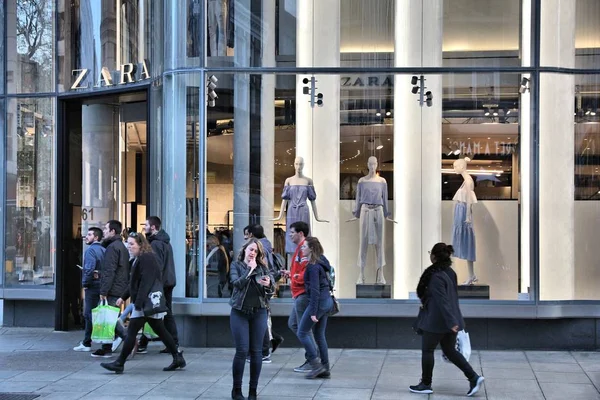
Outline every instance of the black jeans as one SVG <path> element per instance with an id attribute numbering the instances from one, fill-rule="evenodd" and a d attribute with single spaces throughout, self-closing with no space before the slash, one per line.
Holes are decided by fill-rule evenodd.
<path id="1" fill-rule="evenodd" d="M 164 290 L 165 299 L 168 310 L 166 315 L 164 318 L 164 324 L 167 330 L 172 337 L 176 345 L 179 346 L 178 334 L 177 327 L 172 311 L 172 307 L 173 291 L 174 287 L 165 287 Z"/>
<path id="2" fill-rule="evenodd" d="M 125 333 L 123 330 L 122 325 L 117 322 L 117 323 L 115 327 L 115 335 L 119 337 L 124 340 L 125 340 Z M 116 307 L 116 303 L 119 298 L 118 296 L 113 296 L 109 295 L 108 297 L 107 295 L 107 304 Z M 103 344 L 101 348 L 107 352 L 112 352 L 112 344 L 108 343 L 110 344 Z"/>
<path id="3" fill-rule="evenodd" d="M 166 329 L 162 319 L 158 319 L 141 317 L 139 318 L 131 318 L 128 325 L 127 333 L 122 350 L 117 360 L 119 363 L 124 364 L 127 358 L 131 353 L 135 345 L 137 338 L 137 334 L 144 325 L 147 322 L 153 330 L 159 337 L 173 356 L 177 355 L 177 347 L 172 337 Z"/>
<path id="4" fill-rule="evenodd" d="M 439 342 L 443 352 L 449 360 L 461 370 L 470 381 L 478 375 L 466 360 L 461 353 L 456 350 L 456 343 L 457 333 L 452 332 L 444 333 L 434 333 L 424 331 L 422 337 L 422 382 L 426 385 L 431 385 L 434 366 L 434 351 Z"/>
<path id="5" fill-rule="evenodd" d="M 267 310 L 263 308 L 259 309 L 252 313 L 248 314 L 232 308 L 230 316 L 230 326 L 236 348 L 236 352 L 234 357 L 232 366 L 233 384 L 233 388 L 241 388 L 243 375 L 247 356 L 250 352 L 250 388 L 256 390 L 262 366 L 262 345 L 264 336 L 267 329 Z"/>
<path id="6" fill-rule="evenodd" d="M 98 306 L 99 302 L 99 297 L 100 287 L 90 287 L 85 289 L 84 298 L 84 309 L 85 331 L 84 336 L 83 345 L 87 346 L 91 346 L 92 342 L 91 338 L 93 325 L 92 324 L 92 310 Z"/>

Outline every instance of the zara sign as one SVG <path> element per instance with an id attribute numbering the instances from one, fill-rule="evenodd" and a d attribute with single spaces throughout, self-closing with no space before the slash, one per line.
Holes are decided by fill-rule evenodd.
<path id="1" fill-rule="evenodd" d="M 96 82 L 93 87 L 107 87 L 115 85 L 122 85 L 142 81 L 150 78 L 147 60 L 144 60 L 138 64 L 129 63 L 120 65 L 119 70 L 111 72 L 107 67 L 102 67 Z M 72 70 L 72 75 L 76 77 L 74 82 L 71 87 L 71 90 L 90 88 L 90 84 L 85 82 L 90 70 L 85 68 L 82 69 L 76 69 Z"/>

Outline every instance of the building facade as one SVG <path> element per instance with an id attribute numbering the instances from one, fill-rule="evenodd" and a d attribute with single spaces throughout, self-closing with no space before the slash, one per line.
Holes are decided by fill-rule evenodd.
<path id="1" fill-rule="evenodd" d="M 415 292 L 419 276 L 430 263 L 428 250 L 440 240 L 456 246 L 454 266 L 460 281 L 461 304 L 476 348 L 600 348 L 600 267 L 595 255 L 600 236 L 600 0 L 420 0 L 6 0 L 0 8 L 3 37 L 0 42 L 1 226 L 0 316 L 4 326 L 52 326 L 60 330 L 72 328 L 80 301 L 80 268 L 87 229 L 117 218 L 129 229 L 140 231 L 147 215 L 160 215 L 174 249 L 177 278 L 175 309 L 185 345 L 212 346 L 229 344 L 227 267 L 243 243 L 243 229 L 250 224 L 261 224 L 276 250 L 289 262 L 295 249 L 286 240 L 290 221 L 310 221 L 311 235 L 319 237 L 336 272 L 335 289 L 343 310 L 331 323 L 332 346 L 379 347 L 417 347 L 410 327 L 419 305 Z M 292 303 L 284 280 L 272 305 L 275 326 L 283 332 Z"/>

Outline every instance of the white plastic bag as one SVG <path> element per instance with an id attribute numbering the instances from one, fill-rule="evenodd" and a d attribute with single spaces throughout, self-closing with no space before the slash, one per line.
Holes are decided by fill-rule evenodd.
<path id="1" fill-rule="evenodd" d="M 471 353 L 471 349 L 470 338 L 469 333 L 464 330 L 460 330 L 457 335 L 456 346 L 456 350 L 461 353 L 466 360 L 469 361 Z M 442 359 L 446 362 L 451 363 L 451 361 L 447 358 L 445 354 L 442 353 Z"/>

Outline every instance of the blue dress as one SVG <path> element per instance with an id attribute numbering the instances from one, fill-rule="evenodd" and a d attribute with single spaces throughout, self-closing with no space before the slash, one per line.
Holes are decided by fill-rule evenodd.
<path id="1" fill-rule="evenodd" d="M 454 257 L 470 261 L 476 261 L 476 245 L 472 222 L 469 223 L 465 222 L 468 209 L 471 205 L 477 203 L 477 199 L 474 192 L 474 185 L 472 181 L 466 182 L 465 180 L 453 198 L 455 202 L 454 217 L 452 231 L 452 245 L 454 249 Z"/>
<path id="2" fill-rule="evenodd" d="M 289 227 L 293 222 L 302 221 L 308 224 L 310 230 L 310 215 L 307 203 L 307 200 L 314 201 L 316 198 L 316 194 L 314 186 L 304 185 L 288 185 L 283 188 L 282 199 L 287 200 L 286 223 L 286 228 L 289 229 Z M 297 247 L 291 240 L 291 239 L 288 233 L 286 236 L 286 253 L 294 253 Z"/>

